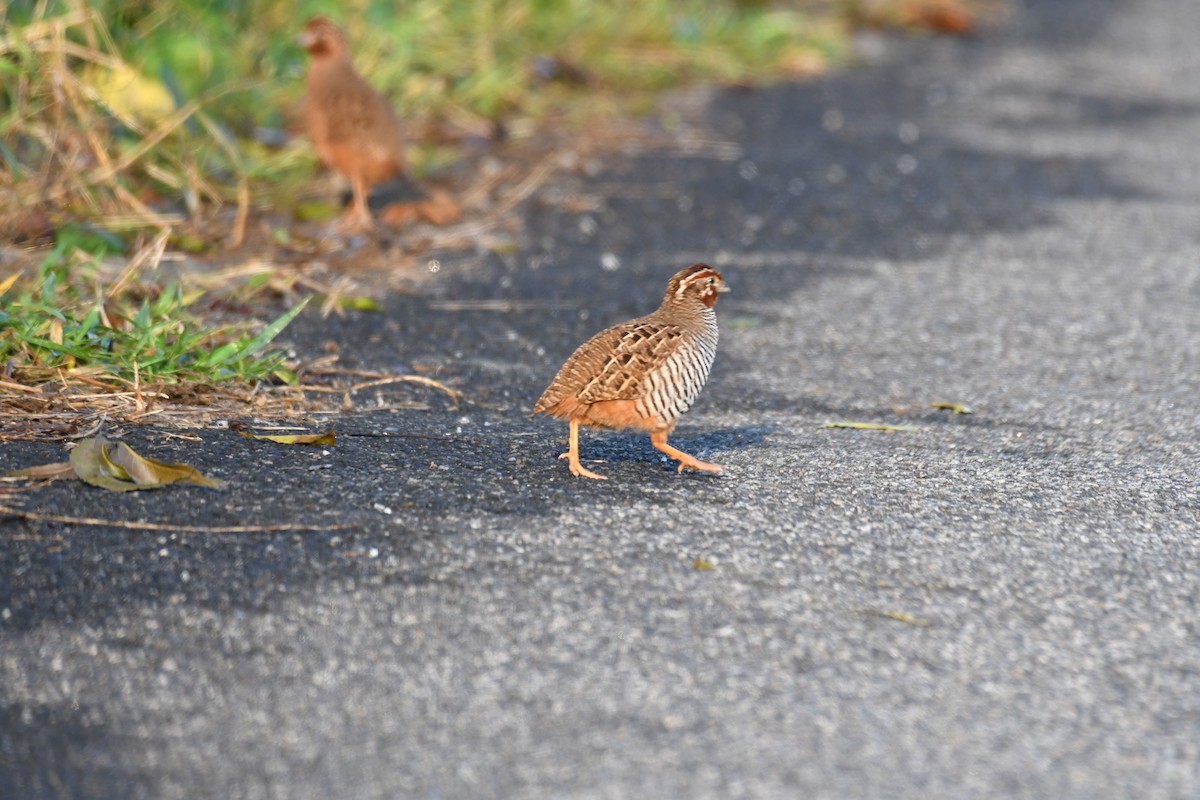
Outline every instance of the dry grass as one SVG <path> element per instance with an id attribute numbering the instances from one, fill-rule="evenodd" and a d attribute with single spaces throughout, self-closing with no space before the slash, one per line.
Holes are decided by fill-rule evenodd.
<path id="1" fill-rule="evenodd" d="M 30 281 L 43 254 L 33 247 L 82 220 L 89 229 L 118 235 L 124 258 L 75 250 L 65 253 L 64 277 L 75 291 L 54 295 L 69 326 L 72 302 L 97 310 L 101 323 L 121 332 L 124 304 L 163 296 L 165 269 L 196 248 L 235 264 L 190 275 L 186 296 L 197 298 L 162 323 L 164 343 L 191 320 L 224 329 L 223 337 L 197 343 L 213 350 L 261 326 L 245 317 L 264 304 L 289 307 L 314 294 L 322 314 L 340 313 L 379 288 L 365 288 L 343 271 L 333 278 L 302 265 L 322 258 L 341 271 L 341 254 L 287 222 L 269 219 L 268 205 L 308 180 L 314 158 L 304 141 L 273 150 L 236 134 L 262 121 L 230 117 L 228 109 L 253 110 L 278 94 L 281 75 L 250 71 L 252 50 L 281 37 L 269 29 L 243 33 L 222 79 L 185 98 L 170 92 L 122 50 L 108 20 L 85 0 L 39 3 L 32 22 L 14 27 L 0 10 L 0 164 L 0 238 L 27 242 L 25 251 L 0 250 L 0 269 L 18 270 Z M 581 4 L 575 11 L 595 17 L 590 28 L 557 16 L 539 40 L 520 41 L 520 25 L 538 21 L 528 4 L 515 0 L 490 6 L 506 20 L 497 35 L 497 20 L 430 0 L 417 0 L 412 16 L 438 23 L 419 36 L 425 61 L 415 70 L 405 22 L 385 31 L 347 25 L 360 44 L 356 59 L 431 139 L 415 164 L 460 160 L 437 149 L 465 138 L 491 136 L 503 117 L 511 143 L 491 149 L 488 169 L 461 169 L 473 182 L 453 189 L 464 220 L 444 227 L 417 225 L 405 229 L 388 258 L 394 265 L 417 264 L 442 251 L 514 247 L 519 207 L 559 171 L 576 168 L 581 153 L 628 148 L 631 143 L 736 159 L 736 144 L 647 134 L 644 127 L 627 123 L 626 89 L 646 90 L 691 76 L 740 81 L 818 72 L 840 47 L 846 20 L 856 15 L 871 24 L 959 26 L 960 11 L 994 6 L 1003 0 L 797 0 L 775 12 L 758 3 L 719 4 L 718 17 L 704 19 L 712 4 L 650 1 L 606 9 Z M 101 426 L 153 423 L 171 428 L 246 424 L 265 419 L 304 422 L 362 410 L 421 408 L 433 394 L 459 403 L 458 391 L 425 377 L 341 372 L 331 360 L 283 364 L 279 375 L 295 374 L 296 386 L 239 374 L 233 383 L 184 375 L 161 379 L 133 358 L 131 371 L 26 350 L 4 355 L 0 386 L 0 440 L 77 438 Z M 553 68 L 583 76 L 579 84 L 530 76 L 529 56 L 544 51 Z M 62 345 L 65 324 L 47 320 L 37 335 Z M 363 15 L 375 5 L 364 0 L 336 10 L 344 18 Z M 665 19 L 700 25 L 684 41 Z M 0 294 L 23 285 L 16 277 L 0 274 Z M 293 9 L 265 3 L 264 13 L 288 19 Z M 166 29 L 160 7 L 151 32 Z M 619 42 L 597 19 L 623 33 Z M 573 95 L 582 104 L 555 106 Z"/>
<path id="2" fill-rule="evenodd" d="M 112 435 L 123 427 L 151 424 L 161 428 L 180 430 L 207 427 L 250 428 L 266 421 L 311 424 L 356 413 L 427 409 L 434 394 L 444 396 L 454 408 L 464 399 L 462 392 L 426 376 L 353 371 L 319 365 L 307 371 L 300 386 L 256 386 L 186 383 L 139 385 L 124 391 L 73 376 L 35 388 L 6 383 L 0 384 L 0 441 L 52 441 L 82 439 L 104 430 Z M 397 392 L 383 391 L 402 383 L 418 387 L 417 391 Z"/>
<path id="3" fill-rule="evenodd" d="M 10 169 L 0 171 L 0 206 L 9 225 L 27 228 L 1 231 L 14 238 L 36 238 L 72 219 L 87 219 L 94 225 L 115 232 L 170 229 L 187 222 L 202 225 L 204 213 L 219 210 L 228 200 L 237 204 L 229 239 L 234 246 L 242 241 L 250 209 L 248 181 L 236 145 L 218 123 L 204 111 L 205 106 L 222 95 L 244 89 L 245 85 L 230 85 L 187 102 L 151 122 L 139 112 L 155 89 L 119 53 L 100 11 L 77 1 L 69 12 L 22 26 L 8 26 L 0 37 L 0 58 L 8 61 L 10 86 L 3 111 L 3 157 Z M 188 214 L 155 208 L 153 186 L 178 191 Z M 216 168 L 232 176 L 232 186 L 211 179 Z M 185 124 L 195 118 L 204 134 L 189 133 Z"/>

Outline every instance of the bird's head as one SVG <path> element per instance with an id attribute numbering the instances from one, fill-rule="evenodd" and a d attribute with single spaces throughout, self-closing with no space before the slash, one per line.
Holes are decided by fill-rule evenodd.
<path id="1" fill-rule="evenodd" d="M 314 17 L 307 22 L 297 40 L 300 45 L 306 49 L 313 58 L 341 56 L 345 50 L 345 38 L 340 28 L 330 20 L 324 17 Z"/>
<path id="2" fill-rule="evenodd" d="M 714 306 L 720 293 L 729 291 L 729 287 L 718 272 L 709 266 L 697 263 L 678 272 L 669 280 L 665 298 L 666 302 L 677 302 L 688 298 L 695 299 L 709 308 Z"/>

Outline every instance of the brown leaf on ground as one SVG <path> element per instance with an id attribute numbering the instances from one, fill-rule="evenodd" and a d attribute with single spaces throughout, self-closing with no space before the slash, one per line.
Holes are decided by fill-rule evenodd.
<path id="1" fill-rule="evenodd" d="M 458 221 L 461 216 L 461 208 L 448 191 L 440 188 L 434 188 L 427 199 L 417 204 L 417 212 L 421 218 L 434 225 L 441 226 L 448 225 Z"/>
<path id="2" fill-rule="evenodd" d="M 158 488 L 181 482 L 212 488 L 222 488 L 224 482 L 206 477 L 190 465 L 167 463 L 140 456 L 123 442 L 110 442 L 101 435 L 80 441 L 71 453 L 70 462 L 76 476 L 87 483 L 114 491 L 129 491 Z"/>
<path id="3" fill-rule="evenodd" d="M 458 221 L 462 214 L 460 206 L 446 189 L 433 188 L 427 197 L 418 201 L 401 201 L 388 204 L 379 214 L 379 219 L 386 224 L 397 226 L 413 223 L 418 220 L 423 220 L 437 226 L 445 226 Z"/>
<path id="4" fill-rule="evenodd" d="M 935 32 L 956 35 L 965 35 L 971 33 L 975 26 L 975 21 L 971 12 L 966 8 L 961 0 L 906 0 L 901 6 L 900 12 L 902 23 L 907 27 L 927 29 Z"/>
<path id="5" fill-rule="evenodd" d="M 379 220 L 388 225 L 400 226 L 414 222 L 419 218 L 418 203 L 410 201 L 402 201 L 388 204 L 379 214 Z"/>
<path id="6" fill-rule="evenodd" d="M 866 27 L 895 28 L 914 30 L 924 30 L 954 35 L 965 35 L 973 32 L 978 22 L 973 4 L 967 0 L 855 0 L 850 5 L 849 16 L 855 22 Z"/>

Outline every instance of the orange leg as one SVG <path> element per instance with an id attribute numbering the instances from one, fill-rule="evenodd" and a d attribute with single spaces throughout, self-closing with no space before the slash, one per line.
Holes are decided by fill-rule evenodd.
<path id="1" fill-rule="evenodd" d="M 651 433 L 651 441 L 654 447 L 670 457 L 679 461 L 678 471 L 682 472 L 685 468 L 706 472 L 719 473 L 723 471 L 720 466 L 701 461 L 667 444 L 669 430 L 659 430 Z"/>
<path id="2" fill-rule="evenodd" d="M 569 424 L 569 451 L 559 456 L 560 459 L 565 458 L 569 459 L 569 467 L 572 474 L 577 477 L 584 477 L 602 480 L 606 480 L 605 476 L 589 471 L 581 465 L 579 458 L 579 450 L 578 443 L 580 422 L 576 419 L 570 419 Z"/>
<path id="3" fill-rule="evenodd" d="M 344 233 L 362 233 L 372 230 L 373 222 L 367 202 L 368 186 L 367 181 L 362 176 L 356 176 L 351 178 L 353 197 L 353 203 L 351 209 L 346 212 L 338 223 L 338 229 Z"/>

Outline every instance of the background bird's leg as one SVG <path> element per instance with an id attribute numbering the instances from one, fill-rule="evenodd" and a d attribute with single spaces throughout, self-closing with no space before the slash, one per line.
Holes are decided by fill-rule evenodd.
<path id="1" fill-rule="evenodd" d="M 347 233 L 368 231 L 373 227 L 373 222 L 367 202 L 368 186 L 366 179 L 360 176 L 356 176 L 351 179 L 353 198 L 352 208 L 344 215 L 339 227 L 342 231 Z"/>
<path id="2" fill-rule="evenodd" d="M 573 419 L 569 421 L 569 451 L 563 454 L 559 458 L 568 458 L 571 473 L 576 476 L 602 480 L 606 480 L 606 476 L 600 475 L 584 468 L 581 464 L 579 458 L 579 430 L 580 424 L 578 420 Z"/>
<path id="3" fill-rule="evenodd" d="M 679 469 L 680 473 L 685 468 L 707 472 L 720 473 L 724 470 L 717 465 L 701 461 L 671 446 L 667 443 L 669 431 L 663 430 L 651 433 L 651 441 L 654 447 L 680 462 Z"/>

